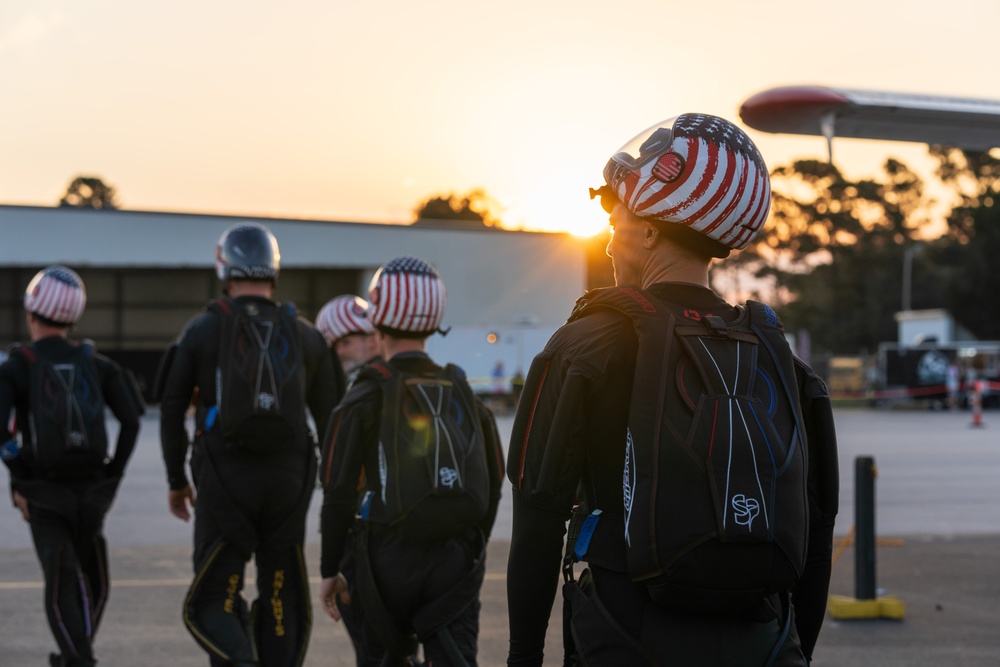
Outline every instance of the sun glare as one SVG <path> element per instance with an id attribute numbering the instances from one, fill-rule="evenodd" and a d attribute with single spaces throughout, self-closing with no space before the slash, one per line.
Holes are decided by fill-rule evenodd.
<path id="1" fill-rule="evenodd" d="M 567 232 L 580 237 L 589 237 L 607 229 L 609 223 L 607 214 L 601 207 L 599 202 L 590 200 L 586 188 L 576 183 L 564 188 L 551 188 L 544 193 L 537 193 L 509 207 L 503 217 L 508 226 L 529 231 Z"/>

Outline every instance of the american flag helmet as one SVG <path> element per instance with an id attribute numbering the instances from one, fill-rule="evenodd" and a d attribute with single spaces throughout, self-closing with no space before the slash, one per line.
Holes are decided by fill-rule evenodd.
<path id="1" fill-rule="evenodd" d="M 382 265 L 373 277 L 369 287 L 369 319 L 375 327 L 388 333 L 430 335 L 438 331 L 444 315 L 446 303 L 446 293 L 444 284 L 435 268 L 426 261 L 413 257 L 401 256 Z"/>
<path id="2" fill-rule="evenodd" d="M 53 322 L 69 325 L 77 322 L 83 314 L 86 304 L 86 293 L 84 284 L 79 275 L 67 267 L 57 265 L 47 267 L 36 274 L 26 288 L 23 301 L 26 310 Z"/>
<path id="3" fill-rule="evenodd" d="M 374 334 L 374 328 L 367 318 L 368 303 L 360 297 L 352 295 L 341 295 L 327 302 L 318 313 L 316 320 L 316 328 L 322 333 L 328 344 L 332 345 L 337 341 L 351 334 L 358 334 L 367 335 Z"/>
<path id="4" fill-rule="evenodd" d="M 216 248 L 216 274 L 220 280 L 225 281 L 232 279 L 243 280 L 269 280 L 276 283 L 280 265 L 280 254 L 276 238 L 265 226 L 254 223 L 240 223 L 229 228 L 221 235 Z"/>
<path id="5" fill-rule="evenodd" d="M 725 119 L 706 114 L 686 113 L 656 124 L 634 138 L 613 155 L 604 168 L 605 181 L 617 197 L 633 214 L 646 219 L 682 225 L 721 245 L 719 256 L 725 256 L 729 249 L 743 249 L 756 236 L 767 218 L 771 200 L 769 174 L 763 158 L 750 138 L 738 127 Z"/>

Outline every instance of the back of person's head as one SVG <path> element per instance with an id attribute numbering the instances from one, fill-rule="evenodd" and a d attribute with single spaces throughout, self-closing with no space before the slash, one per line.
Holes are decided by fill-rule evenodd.
<path id="1" fill-rule="evenodd" d="M 373 326 L 381 332 L 397 338 L 425 338 L 436 332 L 445 333 L 439 329 L 444 316 L 446 304 L 446 293 L 444 284 L 435 268 L 424 260 L 412 257 L 402 256 L 391 260 L 378 269 L 369 286 L 369 307 L 368 316 Z"/>
<path id="2" fill-rule="evenodd" d="M 83 280 L 72 270 L 62 265 L 53 265 L 45 268 L 38 272 L 29 283 L 24 293 L 23 302 L 25 310 L 47 325 L 67 328 L 74 324 L 82 317 L 86 304 L 86 292 Z"/>
<path id="3" fill-rule="evenodd" d="M 216 247 L 216 274 L 223 283 L 232 280 L 265 281 L 276 284 L 280 266 L 280 253 L 276 238 L 265 226 L 254 223 L 241 223 L 228 228 L 221 236 Z"/>
<path id="4" fill-rule="evenodd" d="M 610 158 L 604 169 L 605 185 L 591 192 L 591 197 L 600 196 L 602 205 L 609 214 L 619 200 L 635 215 L 653 223 L 669 237 L 701 256 L 722 258 L 747 246 L 758 233 L 768 216 L 771 199 L 769 174 L 763 159 L 753 142 L 740 128 L 725 119 L 705 114 L 685 113 L 652 126 L 629 141 Z"/>
<path id="5" fill-rule="evenodd" d="M 318 313 L 316 320 L 316 327 L 323 335 L 329 345 L 333 345 L 338 341 L 349 335 L 355 334 L 364 335 L 373 335 L 375 330 L 368 318 L 369 304 L 359 296 L 351 295 L 341 295 L 327 302 Z"/>

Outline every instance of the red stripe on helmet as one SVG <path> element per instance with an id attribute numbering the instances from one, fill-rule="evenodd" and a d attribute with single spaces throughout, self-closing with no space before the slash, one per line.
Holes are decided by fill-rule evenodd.
<path id="1" fill-rule="evenodd" d="M 715 216 L 715 220 L 703 229 L 703 233 L 708 234 L 722 243 L 726 243 L 725 239 L 746 216 L 746 207 L 742 205 L 742 213 L 736 212 L 740 209 L 747 192 L 747 185 L 749 185 L 751 164 L 746 155 L 739 153 L 732 154 L 734 170 L 739 169 L 739 176 L 727 174 L 727 182 L 731 185 L 727 189 L 728 201 L 723 209 Z M 720 233 L 711 234 L 721 227 Z"/>
<path id="2" fill-rule="evenodd" d="M 729 244 L 725 239 L 730 236 L 747 216 L 749 212 L 746 199 L 753 199 L 753 183 L 756 171 L 747 156 L 738 153 L 737 160 L 739 167 L 739 175 L 735 178 L 729 199 L 724 207 L 718 215 L 718 221 L 716 226 L 725 225 L 716 239 L 721 242 Z"/>
<path id="3" fill-rule="evenodd" d="M 45 277 L 42 281 L 42 290 L 39 291 L 43 296 L 42 305 L 40 309 L 40 314 L 55 321 L 60 321 L 59 315 L 63 305 L 68 288 L 65 284 L 50 277 Z"/>
<path id="4" fill-rule="evenodd" d="M 405 323 L 405 306 L 408 295 L 408 282 L 405 274 L 398 273 L 394 273 L 389 276 L 391 286 L 390 291 L 392 295 L 392 308 L 389 314 L 388 325 L 392 328 L 397 329 L 401 329 Z"/>
<path id="5" fill-rule="evenodd" d="M 720 162 L 725 161 L 725 167 L 722 177 L 722 183 L 715 187 L 712 195 L 702 199 L 703 205 L 690 216 L 693 224 L 703 220 L 711 214 L 727 196 L 732 194 L 732 184 L 737 165 L 738 155 L 720 148 L 718 152 Z M 718 228 L 725 219 L 725 215 L 720 215 L 710 223 L 699 230 L 702 233 L 711 237 L 711 232 Z M 715 179 L 716 174 L 712 174 L 712 181 Z"/>
<path id="6" fill-rule="evenodd" d="M 385 309 L 382 323 L 386 326 L 395 328 L 399 301 L 399 295 L 398 276 L 395 274 L 385 274 L 383 280 L 385 296 L 384 297 L 384 305 Z"/>
<path id="7" fill-rule="evenodd" d="M 756 180 L 753 192 L 753 198 L 748 209 L 756 203 L 747 222 L 739 226 L 737 234 L 732 243 L 732 247 L 741 249 L 749 243 L 757 232 L 761 229 L 767 218 L 770 206 L 771 194 L 769 177 L 763 170 L 757 169 L 755 174 Z"/>
<path id="8" fill-rule="evenodd" d="M 702 146 L 702 142 L 696 139 L 685 139 L 676 141 L 674 145 L 675 150 L 681 154 L 685 162 L 685 168 L 680 178 L 670 183 L 648 179 L 643 189 L 643 193 L 652 186 L 660 186 L 655 192 L 651 193 L 640 203 L 638 202 L 639 196 L 635 198 L 635 214 L 641 216 L 646 216 L 660 220 L 669 221 L 670 212 L 678 208 L 667 201 L 667 208 L 654 213 L 650 211 L 686 186 L 695 175 Z"/>
<path id="9" fill-rule="evenodd" d="M 392 322 L 392 312 L 395 305 L 395 300 L 396 292 L 393 285 L 394 275 L 383 272 L 379 280 L 380 311 L 378 323 L 383 326 L 389 326 Z"/>
<path id="10" fill-rule="evenodd" d="M 696 221 L 684 211 L 700 202 L 705 197 L 711 186 L 719 166 L 720 147 L 716 144 L 698 140 L 706 149 L 707 160 L 701 173 L 697 175 L 699 179 L 694 189 L 683 201 L 679 202 L 673 207 L 664 212 L 664 214 L 683 218 L 676 221 L 688 225 Z"/>
<path id="11" fill-rule="evenodd" d="M 424 275 L 411 275 L 412 299 L 408 306 L 409 320 L 408 325 L 411 331 L 421 331 L 426 328 L 425 321 L 427 316 L 429 303 L 428 276 Z"/>

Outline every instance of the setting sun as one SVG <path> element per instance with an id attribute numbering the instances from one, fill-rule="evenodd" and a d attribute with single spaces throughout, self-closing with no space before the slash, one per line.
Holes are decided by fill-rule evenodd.
<path id="1" fill-rule="evenodd" d="M 565 163 L 552 166 L 547 178 L 541 178 L 537 187 L 523 196 L 505 203 L 505 209 L 501 217 L 506 228 L 535 231 L 567 232 L 580 237 L 589 237 L 606 229 L 609 225 L 608 216 L 598 201 L 589 199 L 588 187 L 595 187 L 604 183 L 599 170 L 604 166 L 600 159 L 582 158 L 577 160 L 567 159 Z"/>
<path id="2" fill-rule="evenodd" d="M 503 216 L 504 224 L 509 228 L 533 231 L 567 232 L 580 237 L 589 237 L 602 231 L 608 227 L 608 216 L 597 202 L 588 199 L 585 188 L 576 187 L 575 192 L 564 192 L 556 189 L 544 197 L 539 196 L 524 201 L 521 207 L 509 209 Z"/>

